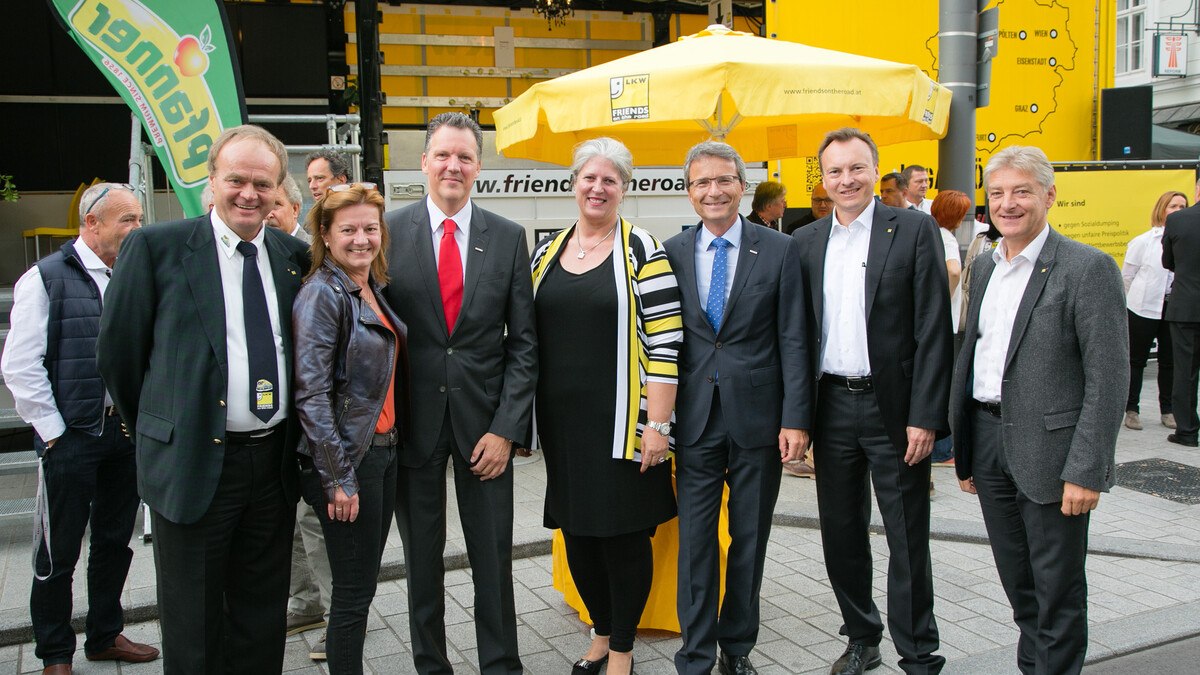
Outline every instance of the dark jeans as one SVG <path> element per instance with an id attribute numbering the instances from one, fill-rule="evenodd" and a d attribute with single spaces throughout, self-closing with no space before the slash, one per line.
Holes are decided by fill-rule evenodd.
<path id="1" fill-rule="evenodd" d="M 1160 414 L 1172 414 L 1173 370 L 1174 361 L 1168 321 L 1144 318 L 1129 311 L 1128 318 L 1130 349 L 1130 381 L 1126 411 L 1140 412 L 1139 406 L 1144 372 L 1148 359 L 1152 343 L 1157 337 L 1158 343 L 1157 355 L 1158 365 L 1157 379 Z"/>
<path id="2" fill-rule="evenodd" d="M 36 570 L 39 575 L 50 574 L 46 580 L 34 579 L 30 596 L 30 614 L 37 645 L 34 654 L 46 664 L 71 663 L 77 642 L 70 623 L 72 612 L 72 581 L 86 527 L 91 526 L 87 574 L 88 602 L 85 651 L 93 654 L 111 646 L 124 627 L 120 599 L 133 554 L 129 546 L 139 502 L 133 444 L 120 431 L 119 417 L 104 417 L 104 428 L 99 438 L 69 428 L 42 457 L 49 516 L 50 557 L 43 540 L 38 542 Z"/>
<path id="3" fill-rule="evenodd" d="M 230 438 L 226 441 L 221 475 L 207 511 L 194 523 L 174 523 L 152 509 L 151 513 L 164 672 L 194 674 L 281 673 L 283 666 L 291 546 L 296 507 L 285 495 L 281 475 L 285 433 L 280 429 L 264 440 L 240 442 Z"/>
<path id="4" fill-rule="evenodd" d="M 611 651 L 628 652 L 633 649 L 637 628 L 651 589 L 653 574 L 653 553 L 649 530 L 607 537 L 576 536 L 563 531 L 567 559 L 571 574 L 591 617 L 597 635 L 610 637 L 609 647 Z"/>
<path id="5" fill-rule="evenodd" d="M 330 520 L 328 513 L 328 498 L 309 457 L 301 458 L 301 479 L 304 500 L 313 507 L 321 524 L 331 569 L 333 588 L 326 642 L 327 654 L 327 668 L 331 674 L 362 673 L 363 650 L 369 609 L 376 592 L 381 558 L 391 525 L 396 491 L 396 449 L 394 445 L 370 447 L 364 455 L 355 471 L 359 484 L 359 514 L 354 522 Z"/>

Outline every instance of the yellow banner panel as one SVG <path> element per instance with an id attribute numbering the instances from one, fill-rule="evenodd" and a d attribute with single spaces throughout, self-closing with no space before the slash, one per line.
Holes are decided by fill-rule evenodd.
<path id="1" fill-rule="evenodd" d="M 1166 191 L 1178 191 L 1188 196 L 1190 205 L 1194 189 L 1194 172 L 1181 170 L 1124 170 L 1056 172 L 1057 200 L 1047 216 L 1051 225 L 1066 236 L 1101 249 L 1115 258 L 1118 265 L 1122 264 L 1128 242 L 1151 227 L 1151 213 L 1159 197 Z"/>

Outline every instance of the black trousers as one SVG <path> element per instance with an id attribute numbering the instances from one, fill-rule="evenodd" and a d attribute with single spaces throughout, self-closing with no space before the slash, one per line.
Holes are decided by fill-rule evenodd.
<path id="1" fill-rule="evenodd" d="M 1173 370 L 1174 359 L 1170 334 L 1169 322 L 1159 319 L 1149 319 L 1128 311 L 1131 375 L 1126 410 L 1140 413 L 1139 405 L 1144 373 L 1152 344 L 1157 337 L 1158 343 L 1157 357 L 1158 363 L 1157 379 L 1160 414 L 1172 414 Z"/>
<path id="2" fill-rule="evenodd" d="M 717 388 L 705 429 L 695 445 L 681 447 L 675 456 L 679 519 L 679 561 L 677 605 L 682 634 L 682 646 L 673 659 L 680 675 L 708 674 L 715 664 L 717 646 L 732 656 L 748 655 L 757 642 L 760 613 L 760 593 L 767 546 L 783 468 L 777 446 L 745 448 L 737 445 L 729 435 Z M 731 540 L 727 558 L 724 597 L 719 599 L 720 581 L 718 527 L 724 485 L 729 486 L 729 525 Z"/>
<path id="3" fill-rule="evenodd" d="M 37 542 L 36 572 L 47 579 L 34 578 L 30 596 L 30 615 L 36 641 L 35 655 L 46 665 L 71 663 L 76 647 L 76 636 L 70 624 L 72 612 L 72 582 L 86 528 L 90 527 L 87 573 L 88 605 L 84 651 L 94 654 L 111 646 L 124 627 L 120 600 L 133 554 L 129 546 L 139 504 L 134 447 L 121 431 L 119 417 L 104 417 L 104 428 L 98 437 L 69 428 L 42 457 L 48 511 L 50 550 L 44 540 Z"/>
<path id="4" fill-rule="evenodd" d="M 1016 662 L 1021 673 L 1063 675 L 1081 672 L 1086 654 L 1088 628 L 1085 566 L 1089 515 L 1063 516 L 1060 503 L 1037 504 L 1025 497 L 1014 484 L 1003 450 L 1001 419 L 987 412 L 973 411 L 973 477 L 999 576 L 1014 612 L 1014 620 L 1020 631 Z"/>
<path id="5" fill-rule="evenodd" d="M 823 381 L 819 389 L 814 447 L 817 470 L 816 485 L 824 554 L 827 572 L 844 620 L 840 632 L 852 641 L 875 645 L 882 641 L 882 619 L 872 597 L 872 555 L 869 537 L 871 484 L 875 491 L 890 553 L 887 580 L 888 627 L 905 673 L 939 673 L 946 659 L 934 653 L 940 646 L 933 610 L 934 600 L 929 542 L 930 504 L 929 500 L 930 460 L 909 467 L 904 461 L 905 450 L 896 448 L 885 431 L 874 392 L 855 393 Z"/>
<path id="6" fill-rule="evenodd" d="M 169 673 L 244 673 L 251 675 L 282 672 L 291 545 L 296 507 L 285 497 L 280 475 L 284 438 L 282 429 L 264 440 L 245 443 L 227 439 L 223 468 L 218 487 L 207 512 L 195 524 L 174 523 L 155 511 L 151 511 L 164 672 Z"/>
<path id="7" fill-rule="evenodd" d="M 309 457 L 301 458 L 301 477 L 304 501 L 313 507 L 321 525 L 330 566 L 333 586 L 327 634 L 327 668 L 331 674 L 361 674 L 364 644 L 369 610 L 377 589 L 381 559 L 393 518 L 396 486 L 396 446 L 373 446 L 367 450 L 355 471 L 359 486 L 359 510 L 357 519 L 353 522 L 331 520 L 328 515 L 328 498 Z"/>
<path id="8" fill-rule="evenodd" d="M 576 536 L 563 531 L 567 559 L 572 577 L 591 618 L 596 635 L 610 637 L 609 646 L 611 651 L 628 652 L 633 649 L 637 628 L 651 589 L 653 574 L 653 553 L 649 530 L 606 537 Z"/>
<path id="9" fill-rule="evenodd" d="M 452 673 L 445 639 L 445 572 L 443 560 L 446 536 L 446 465 L 453 461 L 455 489 L 474 587 L 474 617 L 480 672 L 484 675 L 522 672 L 517 640 L 512 572 L 513 472 L 511 461 L 499 477 L 483 482 L 473 472 L 453 439 L 448 413 L 436 446 L 427 464 L 417 468 L 397 467 L 396 518 L 405 556 L 414 665 L 421 675 Z"/>
<path id="10" fill-rule="evenodd" d="M 1197 387 L 1200 370 L 1200 353 L 1196 352 L 1200 344 L 1200 323 L 1188 322 L 1169 322 L 1175 363 L 1172 397 L 1172 409 L 1177 423 L 1176 436 L 1182 439 L 1195 441 L 1200 431 L 1200 418 L 1197 414 Z"/>

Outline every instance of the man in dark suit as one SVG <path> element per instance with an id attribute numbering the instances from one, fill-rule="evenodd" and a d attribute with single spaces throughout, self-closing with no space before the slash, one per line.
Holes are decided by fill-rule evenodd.
<path id="1" fill-rule="evenodd" d="M 737 214 L 745 188 L 745 164 L 733 148 L 725 143 L 705 142 L 690 149 L 684 168 L 689 197 L 701 223 L 669 239 L 664 246 L 679 282 L 685 335 L 677 400 L 676 463 L 680 540 L 677 602 L 683 642 L 674 659 L 679 674 L 710 673 L 716 660 L 721 674 L 755 674 L 748 655 L 758 640 L 759 597 L 767 545 L 784 463 L 798 459 L 806 448 L 811 417 L 811 376 L 806 348 L 800 265 L 796 243 L 785 235 L 747 221 Z M 729 484 L 729 525 L 732 541 L 728 551 L 724 598 L 719 600 L 718 524 L 724 484 Z"/>
<path id="2" fill-rule="evenodd" d="M 446 525 L 446 464 L 453 463 L 455 490 L 475 589 L 474 618 L 481 673 L 520 673 L 511 567 L 513 503 L 511 460 L 514 443 L 526 443 L 537 374 L 532 288 L 526 235 L 522 226 L 471 204 L 470 193 L 479 170 L 483 135 L 477 123 L 461 113 L 445 113 L 429 121 L 421 167 L 428 177 L 429 197 L 387 215 L 391 280 L 383 296 L 408 327 L 413 411 L 399 463 L 396 512 L 406 560 L 413 658 L 419 673 L 452 673 L 445 640 L 444 553 Z"/>
<path id="3" fill-rule="evenodd" d="M 1012 146 L 992 156 L 982 175 L 992 220 L 1003 236 L 994 252 L 978 257 L 973 269 L 964 343 L 958 357 L 951 398 L 956 470 L 963 490 L 978 495 L 997 568 L 1020 632 L 1016 662 L 1021 673 L 1080 673 L 1087 646 L 1087 592 L 1085 569 L 1089 513 L 1114 482 L 1115 445 L 1124 412 L 1129 373 L 1128 360 L 1114 357 L 1128 353 L 1128 330 L 1121 274 L 1110 255 L 1057 234 L 1048 224 L 1045 216 L 1055 200 L 1054 171 L 1039 148 Z"/>
<path id="4" fill-rule="evenodd" d="M 934 654 L 940 643 L 934 618 L 929 545 L 929 457 L 935 437 L 948 432 L 947 405 L 952 360 L 948 289 L 940 235 L 932 218 L 913 211 L 891 208 L 873 198 L 878 172 L 878 151 L 870 136 L 857 129 L 845 128 L 828 133 L 818 152 L 824 185 L 836 205 L 832 215 L 794 233 L 801 249 L 813 372 L 820 374 L 813 441 L 817 471 L 816 484 L 826 568 L 843 616 L 842 632 L 850 643 L 831 671 L 835 674 L 860 673 L 879 664 L 883 625 L 872 597 L 872 559 L 868 533 L 872 481 L 884 523 L 890 554 L 887 585 L 889 629 L 906 673 L 938 673 L 945 659 Z"/>
<path id="5" fill-rule="evenodd" d="M 1162 243 L 1164 268 L 1174 271 L 1174 279 L 1163 318 L 1169 322 L 1175 362 L 1172 401 L 1172 408 L 1176 418 L 1176 431 L 1168 436 L 1169 442 L 1189 447 L 1197 447 L 1200 418 L 1197 414 L 1197 388 L 1200 371 L 1200 272 L 1200 181 L 1196 190 L 1197 203 L 1191 207 L 1171 214 L 1167 218 Z"/>
<path id="6" fill-rule="evenodd" d="M 286 149 L 275 137 L 259 127 L 246 125 L 225 130 L 212 145 L 208 163 L 215 208 L 206 216 L 137 229 L 126 240 L 106 296 L 99 337 L 98 367 L 136 447 L 138 489 L 151 511 L 165 671 L 184 673 L 225 672 L 266 673 L 282 669 L 290 548 L 298 486 L 298 466 L 293 453 L 299 432 L 291 406 L 291 305 L 309 264 L 306 247 L 299 240 L 263 224 L 287 167 Z"/>

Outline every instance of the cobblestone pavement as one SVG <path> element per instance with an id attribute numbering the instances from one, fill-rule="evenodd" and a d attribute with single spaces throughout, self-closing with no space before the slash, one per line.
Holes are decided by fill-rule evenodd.
<path id="1" fill-rule="evenodd" d="M 1103 498 L 1092 520 L 1088 565 L 1090 642 L 1089 664 L 1200 633 L 1200 505 L 1183 504 L 1118 486 Z M 934 567 L 937 619 L 948 673 L 1014 673 L 1016 631 L 991 558 L 976 498 L 958 490 L 952 468 L 936 467 L 931 546 Z M 763 674 L 824 673 L 844 647 L 836 605 L 826 579 L 817 525 L 814 482 L 785 475 L 770 545 L 762 593 L 762 627 L 752 659 Z M 527 673 L 565 673 L 587 648 L 589 631 L 551 586 L 548 532 L 540 526 L 545 469 L 539 461 L 516 467 L 514 580 L 522 657 Z M 0 524 L 0 645 L 0 674 L 40 671 L 28 630 L 29 525 L 23 522 Z M 385 577 L 371 610 L 365 656 L 370 673 L 412 673 L 405 581 L 396 578 L 403 553 L 394 532 L 385 554 Z M 1157 458 L 1200 468 L 1200 451 L 1166 443 L 1167 430 L 1158 424 L 1153 366 L 1147 369 L 1142 408 L 1145 431 L 1120 431 L 1118 463 Z M 457 672 L 476 673 L 470 571 L 457 569 L 447 573 L 447 636 Z M 125 634 L 136 640 L 155 644 L 160 640 L 154 616 L 154 576 L 150 547 L 135 541 L 135 556 L 125 596 L 131 622 Z M 671 657 L 680 644 L 676 634 L 643 631 L 635 648 L 636 671 L 643 675 L 674 672 Z M 317 630 L 288 639 L 285 666 L 288 673 L 319 673 L 325 670 L 308 659 L 309 644 L 321 635 Z M 75 673 L 159 673 L 159 663 L 121 666 L 86 662 L 80 653 L 75 662 Z M 885 609 L 886 541 L 879 531 L 871 537 L 875 558 L 876 602 Z M 465 566 L 460 529 L 452 512 L 447 552 L 449 568 Z M 29 477 L 9 476 L 0 480 L 0 492 L 22 494 L 29 489 Z M 898 672 L 896 655 L 885 635 L 883 667 L 873 672 Z M 76 574 L 76 608 L 86 603 L 83 573 Z"/>

